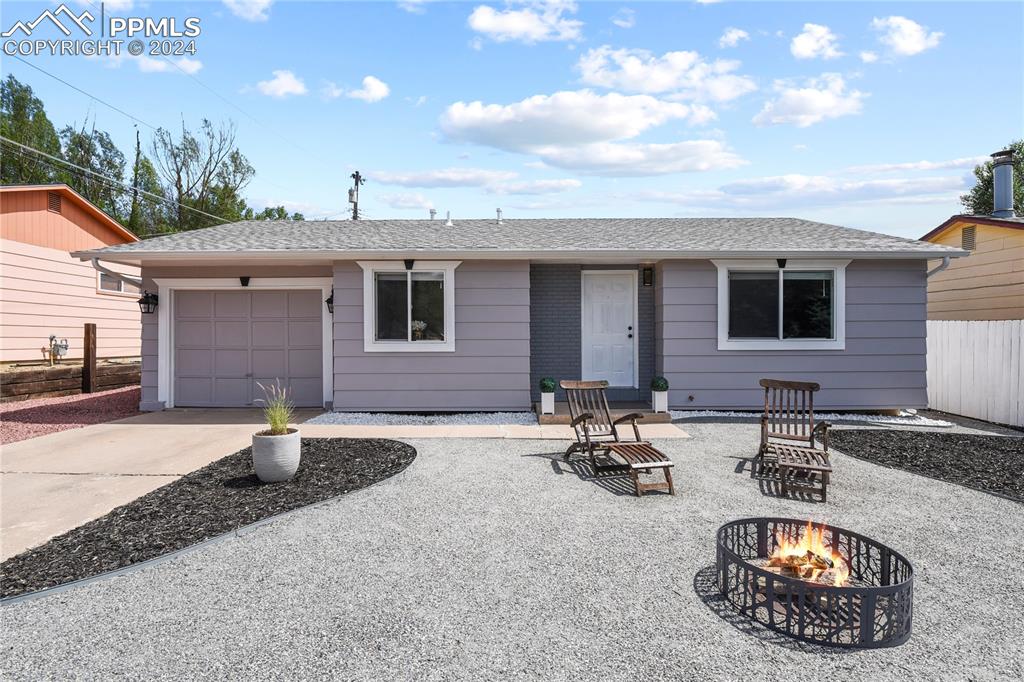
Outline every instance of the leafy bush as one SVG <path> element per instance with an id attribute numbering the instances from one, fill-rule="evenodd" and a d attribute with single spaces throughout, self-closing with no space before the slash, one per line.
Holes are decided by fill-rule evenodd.
<path id="1" fill-rule="evenodd" d="M 654 376 L 651 381 L 651 387 L 652 391 L 666 391 L 669 389 L 669 385 L 668 381 L 665 377 L 661 376 Z"/>
<path id="2" fill-rule="evenodd" d="M 293 403 L 289 400 L 287 389 L 281 387 L 279 381 L 275 381 L 274 385 L 264 386 L 257 381 L 258 386 L 263 390 L 265 398 L 257 401 L 264 404 L 264 418 L 268 422 L 270 435 L 286 435 L 288 431 L 288 424 L 294 417 Z"/>
<path id="3" fill-rule="evenodd" d="M 549 377 L 545 377 L 540 380 L 539 385 L 540 389 L 542 393 L 553 393 L 556 389 L 557 385 L 555 379 Z"/>

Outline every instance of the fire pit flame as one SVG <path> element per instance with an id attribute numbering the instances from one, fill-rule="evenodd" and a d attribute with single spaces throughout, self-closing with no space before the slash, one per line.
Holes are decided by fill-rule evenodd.
<path id="1" fill-rule="evenodd" d="M 849 566 L 840 554 L 824 543 L 824 527 L 815 528 L 812 522 L 808 520 L 804 533 L 793 536 L 775 532 L 776 548 L 769 557 L 766 567 L 780 574 L 809 581 L 823 581 L 830 579 L 833 586 L 840 587 L 846 585 L 849 575 Z"/>

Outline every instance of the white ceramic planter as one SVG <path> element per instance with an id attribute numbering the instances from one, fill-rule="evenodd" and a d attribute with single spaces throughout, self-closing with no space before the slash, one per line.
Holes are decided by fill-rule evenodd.
<path id="1" fill-rule="evenodd" d="M 284 435 L 268 435 L 254 434 L 252 440 L 252 455 L 255 472 L 259 479 L 264 482 L 277 482 L 289 480 L 296 472 L 300 462 L 301 447 L 301 441 L 298 429 L 292 428 Z"/>
<path id="2" fill-rule="evenodd" d="M 553 415 L 555 412 L 555 405 L 554 394 L 553 392 L 549 393 L 543 392 L 541 395 L 541 406 L 542 414 L 549 415 Z"/>
<path id="3" fill-rule="evenodd" d="M 654 413 L 664 413 L 668 412 L 668 391 L 652 391 L 652 405 Z"/>

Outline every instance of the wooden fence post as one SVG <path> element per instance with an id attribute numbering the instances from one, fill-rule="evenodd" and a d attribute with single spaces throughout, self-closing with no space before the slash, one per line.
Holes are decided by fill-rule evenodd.
<path id="1" fill-rule="evenodd" d="M 84 328 L 82 383 L 82 393 L 91 393 L 95 391 L 96 384 L 97 364 L 96 324 L 92 323 L 85 323 Z"/>

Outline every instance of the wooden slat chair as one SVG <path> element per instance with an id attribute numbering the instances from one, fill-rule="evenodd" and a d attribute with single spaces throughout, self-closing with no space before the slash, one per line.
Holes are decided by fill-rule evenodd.
<path id="1" fill-rule="evenodd" d="M 759 470 L 763 470 L 766 460 L 777 463 L 783 479 L 783 493 L 787 493 L 789 487 L 800 487 L 790 480 L 797 473 L 820 476 L 820 487 L 816 488 L 824 501 L 831 471 L 828 453 L 829 442 L 828 437 L 829 422 L 815 422 L 813 403 L 814 393 L 820 390 L 820 385 L 813 382 L 801 382 L 770 379 L 762 379 L 758 382 L 764 390 L 764 412 L 761 418 L 761 440 L 756 459 Z"/>
<path id="2" fill-rule="evenodd" d="M 597 466 L 593 450 L 604 448 L 608 442 L 622 442 L 616 427 L 627 422 L 631 423 L 636 442 L 643 442 L 636 422 L 644 417 L 639 413 L 630 413 L 616 419 L 612 419 L 606 396 L 607 381 L 582 381 L 562 380 L 559 385 L 565 390 L 570 411 L 571 425 L 575 431 L 576 441 L 566 451 L 564 457 L 568 460 L 573 453 L 580 452 L 589 456 L 596 472 Z"/>

